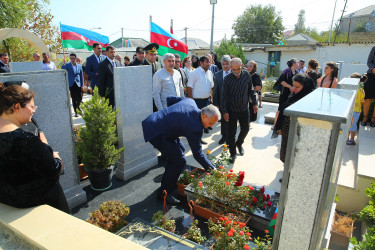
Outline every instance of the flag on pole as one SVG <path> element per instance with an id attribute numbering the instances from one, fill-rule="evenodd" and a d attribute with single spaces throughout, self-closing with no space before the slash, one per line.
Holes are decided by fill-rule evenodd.
<path id="1" fill-rule="evenodd" d="M 109 38 L 96 32 L 84 29 L 66 25 L 60 24 L 61 35 L 62 43 L 62 47 L 65 48 L 86 49 L 91 51 L 94 48 L 92 47 L 94 43 L 99 43 L 104 48 L 109 45 Z"/>
<path id="2" fill-rule="evenodd" d="M 187 56 L 188 52 L 188 47 L 186 44 L 179 40 L 172 34 L 164 30 L 153 22 L 151 22 L 151 43 L 156 43 L 159 45 L 158 54 L 162 56 L 163 55 L 167 53 L 176 53 L 180 54 L 181 58 L 181 60 Z"/>

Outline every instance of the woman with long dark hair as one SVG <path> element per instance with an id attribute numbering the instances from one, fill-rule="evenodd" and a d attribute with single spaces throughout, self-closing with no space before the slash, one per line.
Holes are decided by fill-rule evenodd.
<path id="1" fill-rule="evenodd" d="M 271 138 L 276 138 L 281 130 L 282 137 L 280 153 L 280 160 L 285 163 L 286 152 L 287 148 L 289 129 L 290 121 L 290 117 L 284 115 L 285 109 L 310 93 L 314 90 L 314 83 L 312 79 L 305 73 L 301 74 L 298 74 L 293 77 L 293 84 L 292 93 L 288 97 L 279 110 L 280 111 L 278 119 L 275 125 L 274 131 Z"/>
<path id="2" fill-rule="evenodd" d="M 192 67 L 196 69 L 200 66 L 199 61 L 199 60 L 198 56 L 194 55 L 191 56 L 192 63 Z"/>
<path id="3" fill-rule="evenodd" d="M 22 124 L 29 123 L 37 108 L 34 103 L 34 93 L 20 86 L 16 85 L 6 87 L 0 82 L 0 202 L 12 206 L 19 208 L 26 208 L 46 204 L 69 213 L 69 210 L 65 196 L 59 181 L 59 177 L 63 168 L 61 159 L 58 152 L 54 152 L 50 146 L 42 142 L 39 137 L 20 128 Z"/>
<path id="4" fill-rule="evenodd" d="M 327 62 L 325 67 L 324 70 L 324 76 L 318 79 L 317 83 L 318 87 L 329 88 L 336 88 L 338 83 L 338 68 L 336 63 L 331 61 L 332 62 Z"/>

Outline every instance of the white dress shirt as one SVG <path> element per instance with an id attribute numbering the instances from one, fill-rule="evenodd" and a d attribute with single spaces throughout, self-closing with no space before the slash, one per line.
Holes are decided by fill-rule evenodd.
<path id="1" fill-rule="evenodd" d="M 212 73 L 210 70 L 204 71 L 204 69 L 200 67 L 197 68 L 197 69 L 190 73 L 190 74 L 187 86 L 192 88 L 192 94 L 193 98 L 202 99 L 209 98 L 211 95 L 211 90 L 214 86 L 213 77 Z"/>
<path id="2" fill-rule="evenodd" d="M 41 64 L 42 62 L 42 70 L 55 70 L 57 69 L 55 64 L 51 61 L 48 63 L 44 63 L 42 60 Z"/>
<path id="3" fill-rule="evenodd" d="M 230 71 L 224 71 L 223 69 L 223 81 L 224 79 L 227 75 L 231 73 L 231 69 L 228 70 Z"/>
<path id="4" fill-rule="evenodd" d="M 184 89 L 182 83 L 181 74 L 177 70 L 173 69 L 173 75 L 168 71 L 164 67 L 154 74 L 153 79 L 153 96 L 155 103 L 156 107 L 160 110 L 167 108 L 167 97 L 171 96 L 184 97 Z"/>
<path id="5" fill-rule="evenodd" d="M 184 69 L 189 79 L 189 77 L 191 72 L 193 72 L 194 69 L 191 67 L 191 69 L 188 69 L 186 66 L 182 69 Z"/>

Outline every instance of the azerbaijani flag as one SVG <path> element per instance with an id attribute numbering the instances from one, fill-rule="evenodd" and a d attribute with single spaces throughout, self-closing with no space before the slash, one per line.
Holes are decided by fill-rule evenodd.
<path id="1" fill-rule="evenodd" d="M 268 226 L 268 228 L 270 236 L 273 236 L 275 228 L 276 221 L 278 212 L 278 206 L 275 211 L 271 221 L 270 222 Z"/>
<path id="2" fill-rule="evenodd" d="M 62 47 L 65 48 L 86 49 L 91 51 L 94 48 L 92 47 L 94 43 L 99 43 L 104 48 L 109 45 L 109 40 L 108 36 L 101 35 L 99 33 L 84 29 L 66 25 L 60 24 L 61 35 L 62 43 Z"/>
<path id="3" fill-rule="evenodd" d="M 172 34 L 164 30 L 157 25 L 155 23 L 151 22 L 151 43 L 157 43 L 159 46 L 158 52 L 161 56 L 167 53 L 176 53 L 180 54 L 181 58 L 181 60 L 187 56 L 188 52 L 188 46 L 184 43 L 179 40 Z"/>

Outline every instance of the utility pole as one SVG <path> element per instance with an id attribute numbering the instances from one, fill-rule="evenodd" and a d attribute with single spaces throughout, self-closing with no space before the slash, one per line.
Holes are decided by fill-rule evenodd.
<path id="1" fill-rule="evenodd" d="M 185 43 L 187 46 L 187 29 L 189 28 L 185 27 L 184 31 L 185 29 Z"/>
<path id="2" fill-rule="evenodd" d="M 121 28 L 121 47 L 124 47 L 124 45 L 123 32 L 124 28 Z"/>
<path id="3" fill-rule="evenodd" d="M 215 5 L 217 2 L 217 0 L 210 0 L 210 4 L 212 4 L 212 19 L 211 34 L 210 50 L 210 52 L 213 52 L 213 39 L 214 23 L 214 15 Z"/>
<path id="4" fill-rule="evenodd" d="M 334 42 L 332 43 L 335 43 L 339 27 L 340 27 L 343 15 L 345 11 L 347 3 L 348 0 L 345 0 L 345 3 L 344 8 L 341 15 L 340 19 L 339 24 L 337 27 L 335 34 Z"/>
<path id="5" fill-rule="evenodd" d="M 171 19 L 170 33 L 173 34 L 173 19 Z"/>
<path id="6" fill-rule="evenodd" d="M 150 20 L 149 28 L 150 30 L 150 43 L 151 41 L 151 28 L 152 16 L 151 15 L 149 16 Z"/>
<path id="7" fill-rule="evenodd" d="M 333 14 L 331 24 L 329 35 L 328 45 L 329 43 L 330 45 L 331 35 L 332 29 L 334 18 L 336 8 L 337 0 L 335 2 Z"/>

